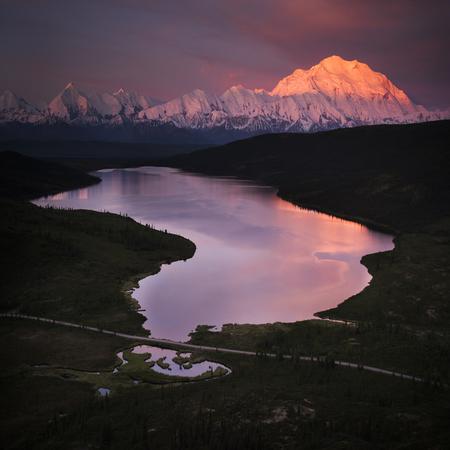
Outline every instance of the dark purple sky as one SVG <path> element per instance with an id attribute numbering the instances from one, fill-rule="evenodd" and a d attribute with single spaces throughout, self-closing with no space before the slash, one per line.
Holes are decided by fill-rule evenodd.
<path id="1" fill-rule="evenodd" d="M 197 88 L 220 93 L 233 84 L 271 89 L 277 81 L 298 67 L 307 68 L 333 53 L 348 59 L 357 59 L 384 73 L 417 102 L 430 106 L 446 107 L 450 105 L 450 2 L 445 0 L 195 0 L 0 0 L 0 89 L 9 88 L 32 101 L 49 100 L 71 80 L 83 87 L 109 91 L 122 87 L 167 100 Z"/>

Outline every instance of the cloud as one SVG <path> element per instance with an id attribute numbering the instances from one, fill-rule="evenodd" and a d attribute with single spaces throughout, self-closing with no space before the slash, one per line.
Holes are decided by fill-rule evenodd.
<path id="1" fill-rule="evenodd" d="M 298 67 L 308 68 L 330 54 L 337 54 L 350 59 L 358 59 L 385 73 L 417 100 L 429 105 L 450 105 L 450 61 L 447 57 L 450 45 L 447 29 L 450 18 L 450 9 L 447 1 L 426 2 L 411 0 L 386 1 L 336 0 L 168 0 L 108 0 L 65 2 L 54 0 L 16 0 L 0 2 L 0 55 L 6 69 L 0 75 L 0 85 L 36 99 L 41 91 L 49 98 L 70 79 L 99 88 L 112 89 L 122 85 L 157 97 L 170 98 L 199 87 L 220 93 L 232 84 L 241 84 L 251 87 L 272 88 L 276 81 Z M 29 74 L 33 72 L 33 86 L 30 86 Z"/>

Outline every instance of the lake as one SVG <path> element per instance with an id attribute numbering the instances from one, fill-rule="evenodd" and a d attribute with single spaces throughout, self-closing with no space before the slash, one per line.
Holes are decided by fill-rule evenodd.
<path id="1" fill-rule="evenodd" d="M 169 168 L 143 167 L 128 169 L 104 170 L 94 173 L 103 180 L 97 185 L 36 200 L 35 204 L 88 209 L 126 214 L 138 221 L 188 238 L 196 244 L 197 250 L 192 259 L 162 266 L 161 272 L 142 280 L 133 295 L 139 302 L 147 319 L 145 325 L 154 337 L 186 340 L 189 332 L 200 324 L 220 326 L 226 323 L 253 323 L 290 322 L 312 318 L 316 312 L 333 307 L 366 287 L 371 278 L 360 260 L 363 255 L 393 249 L 393 236 L 371 230 L 359 224 L 300 208 L 278 197 L 274 188 L 243 180 L 202 176 Z"/>

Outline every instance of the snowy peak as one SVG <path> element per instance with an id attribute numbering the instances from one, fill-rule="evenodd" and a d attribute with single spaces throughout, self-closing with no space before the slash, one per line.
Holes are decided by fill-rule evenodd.
<path id="1" fill-rule="evenodd" d="M 0 94 L 0 122 L 10 122 L 33 123 L 39 122 L 43 119 L 43 115 L 38 108 L 32 105 L 22 98 L 18 96 L 10 90 L 6 90 Z"/>
<path id="2" fill-rule="evenodd" d="M 144 124 L 156 127 L 167 124 L 186 129 L 208 129 L 243 130 L 247 133 L 266 132 L 307 132 L 342 127 L 388 123 L 405 123 L 439 119 L 448 117 L 448 112 L 431 112 L 419 105 L 414 104 L 409 97 L 383 74 L 373 70 L 366 64 L 357 60 L 346 60 L 334 54 L 308 69 L 297 69 L 277 83 L 273 90 L 269 92 L 262 89 L 249 89 L 240 85 L 232 86 L 219 96 L 198 89 L 163 103 L 142 95 L 121 88 L 112 93 L 101 93 L 80 89 L 71 81 L 49 104 L 42 112 L 8 90 L 0 95 L 0 122 L 54 123 L 60 121 L 70 124 L 119 126 L 125 123 L 140 126 Z"/>
<path id="3" fill-rule="evenodd" d="M 376 97 L 395 100 L 406 105 L 411 105 L 411 101 L 404 92 L 395 86 L 384 74 L 374 71 L 366 64 L 355 60 L 349 61 L 334 55 L 324 59 L 318 64 L 307 70 L 298 69 L 280 81 L 271 92 L 272 95 L 285 96 L 309 93 L 318 93 L 335 98 L 344 98 L 350 96 L 357 96 L 371 101 Z"/>
<path id="4" fill-rule="evenodd" d="M 65 121 L 71 122 L 95 124 L 105 123 L 120 124 L 127 120 L 131 120 L 136 118 L 138 113 L 156 104 L 154 100 L 132 92 L 129 92 L 122 88 L 113 93 L 101 93 L 85 90 L 80 90 L 72 81 L 49 103 L 48 110 L 50 117 Z"/>
<path id="5" fill-rule="evenodd" d="M 232 117 L 245 116 L 250 117 L 254 117 L 265 114 L 265 107 L 267 102 L 271 102 L 267 93 L 263 91 L 251 90 L 239 85 L 230 88 L 224 92 L 220 98 L 222 107 L 225 112 Z"/>
<path id="6" fill-rule="evenodd" d="M 112 94 L 120 103 L 124 109 L 125 115 L 136 114 L 143 110 L 155 105 L 159 103 L 157 100 L 141 95 L 134 92 L 129 92 L 122 88 Z"/>
<path id="7" fill-rule="evenodd" d="M 172 100 L 170 103 L 174 102 L 178 104 L 180 99 L 182 104 L 186 107 L 189 111 L 193 113 L 200 112 L 204 112 L 210 108 L 213 104 L 217 103 L 217 97 L 202 90 L 197 88 L 193 91 L 189 93 L 184 95 L 179 99 Z"/>
<path id="8" fill-rule="evenodd" d="M 155 121 L 160 121 L 165 123 L 170 122 L 175 124 L 180 127 L 195 128 L 202 127 L 202 123 L 205 116 L 210 116 L 220 109 L 220 103 L 217 96 L 207 93 L 200 89 L 196 89 L 189 93 L 165 103 L 149 108 L 139 114 L 139 118 Z"/>
<path id="9" fill-rule="evenodd" d="M 49 103 L 48 110 L 51 115 L 61 119 L 69 120 L 79 116 L 83 116 L 87 115 L 89 108 L 89 102 L 86 96 L 80 93 L 74 84 L 71 82 Z"/>
<path id="10" fill-rule="evenodd" d="M 354 60 L 349 61 L 335 55 L 324 59 L 310 69 L 298 69 L 278 82 L 270 93 L 260 89 L 248 89 L 240 85 L 230 87 L 219 97 L 208 94 L 199 89 L 163 104 L 146 109 L 139 114 L 140 119 L 161 123 L 170 123 L 181 128 L 213 128 L 219 126 L 235 129 L 278 131 L 307 131 L 357 125 L 383 123 L 399 123 L 426 120 L 437 117 L 421 106 L 415 105 L 403 91 L 397 87 L 383 74 L 372 70 L 367 64 Z"/>
<path id="11" fill-rule="evenodd" d="M 9 90 L 5 90 L 0 96 L 0 110 L 4 111 L 20 107 L 20 100 L 18 96 L 11 91 Z"/>
<path id="12" fill-rule="evenodd" d="M 350 74 L 354 71 L 370 69 L 366 64 L 362 63 L 357 60 L 346 60 L 341 57 L 336 55 L 331 56 L 327 57 L 320 61 L 319 64 L 315 65 L 312 69 L 326 69 L 329 73 L 338 74 Z"/>
<path id="13" fill-rule="evenodd" d="M 27 101 L 22 98 L 17 96 L 15 93 L 10 90 L 6 90 L 0 94 L 0 111 L 8 111 L 18 109 L 22 109 L 26 111 L 32 112 L 38 110 L 34 106 L 30 105 Z"/>

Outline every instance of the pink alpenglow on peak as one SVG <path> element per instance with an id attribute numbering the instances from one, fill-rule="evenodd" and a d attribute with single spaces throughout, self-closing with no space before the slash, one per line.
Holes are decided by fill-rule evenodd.
<path id="1" fill-rule="evenodd" d="M 121 88 L 114 93 L 99 93 L 81 90 L 72 82 L 41 111 L 6 90 L 0 97 L 0 122 L 51 122 L 58 121 L 79 125 L 100 125 L 117 126 L 125 123 L 137 125 L 149 125 L 153 128 L 168 124 L 177 128 L 205 130 L 217 128 L 243 131 L 247 133 L 270 132 L 307 132 L 362 125 L 406 123 L 449 118 L 449 111 L 429 111 L 422 106 L 414 104 L 405 92 L 393 84 L 384 74 L 374 71 L 366 64 L 356 60 L 346 60 L 334 54 L 308 69 L 297 69 L 277 83 L 273 90 L 251 89 L 238 85 L 230 87 L 221 96 L 198 89 L 166 102 L 161 102 Z"/>
<path id="2" fill-rule="evenodd" d="M 298 69 L 280 81 L 271 92 L 260 89 L 247 89 L 240 85 L 231 87 L 219 97 L 198 90 L 166 103 L 144 110 L 139 116 L 140 118 L 172 124 L 180 128 L 212 128 L 220 126 L 230 129 L 243 129 L 251 131 L 315 131 L 321 129 L 371 124 L 390 123 L 404 123 L 439 119 L 442 115 L 427 110 L 422 106 L 414 104 L 404 92 L 393 84 L 384 74 L 374 71 L 366 64 L 356 60 L 348 61 L 334 54 L 307 70 Z"/>
<path id="3" fill-rule="evenodd" d="M 129 120 L 137 117 L 138 113 L 155 105 L 157 101 L 135 93 L 126 91 L 122 88 L 113 93 L 100 93 L 88 91 L 78 89 L 72 81 L 49 103 L 48 110 L 50 117 L 72 123 L 83 124 L 109 124 L 118 125 L 122 124 L 125 119 Z"/>
<path id="4" fill-rule="evenodd" d="M 411 101 L 405 93 L 394 85 L 384 74 L 374 71 L 366 64 L 356 60 L 348 61 L 334 55 L 324 59 L 318 64 L 307 70 L 297 69 L 290 75 L 280 80 L 271 93 L 273 95 L 286 96 L 309 93 L 320 93 L 335 97 L 350 95 L 356 95 L 370 100 L 380 95 L 386 99 L 393 98 L 406 105 L 412 105 Z"/>

